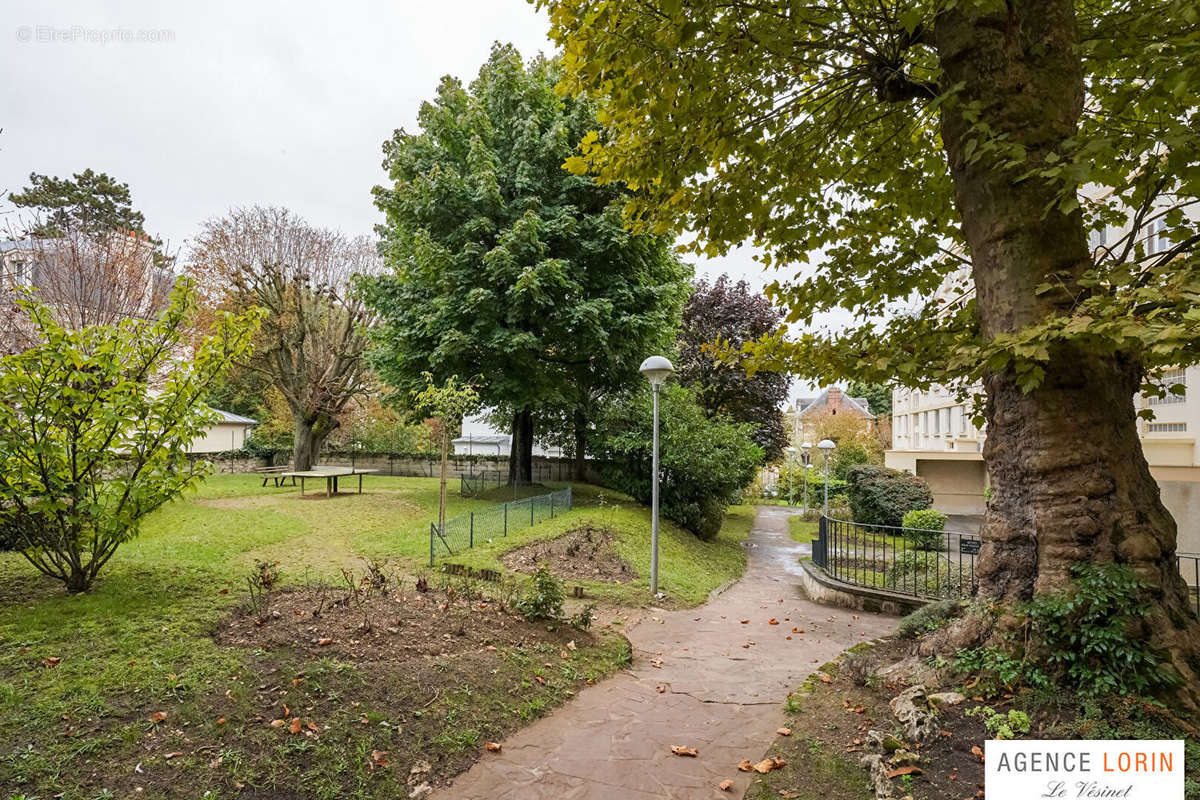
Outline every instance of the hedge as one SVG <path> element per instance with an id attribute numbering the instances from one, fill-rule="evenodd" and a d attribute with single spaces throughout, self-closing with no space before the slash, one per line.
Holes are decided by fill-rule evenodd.
<path id="1" fill-rule="evenodd" d="M 902 527 L 904 513 L 916 509 L 927 509 L 932 506 L 933 500 L 932 492 L 924 480 L 909 473 L 875 465 L 860 465 L 851 469 L 847 477 L 847 495 L 854 520 L 859 523 Z"/>

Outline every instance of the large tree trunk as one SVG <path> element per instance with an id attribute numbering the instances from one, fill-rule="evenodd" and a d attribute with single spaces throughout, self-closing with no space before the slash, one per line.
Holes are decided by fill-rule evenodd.
<path id="1" fill-rule="evenodd" d="M 333 428 L 322 418 L 314 420 L 302 415 L 294 415 L 293 464 L 293 470 L 310 470 L 318 461 L 320 452 L 326 438 Z"/>
<path id="2" fill-rule="evenodd" d="M 509 463 L 509 486 L 523 486 L 532 484 L 532 453 L 534 430 L 533 415 L 531 410 L 526 409 L 514 413 L 513 432 Z"/>
<path id="3" fill-rule="evenodd" d="M 586 482 L 587 478 L 586 448 L 587 430 L 587 418 L 582 410 L 576 410 L 574 414 L 574 438 L 573 471 L 574 480 L 581 482 Z"/>
<path id="4" fill-rule="evenodd" d="M 1127 563 L 1149 586 L 1150 611 L 1136 633 L 1170 653 L 1173 665 L 1191 687 L 1183 699 L 1195 712 L 1200 683 L 1200 630 L 1187 605 L 1187 594 L 1175 562 L 1176 530 L 1141 451 L 1133 400 L 1143 374 L 1135 354 L 1100 355 L 1075 346 L 1062 346 L 1051 353 L 1042 385 L 1025 395 L 1010 369 L 986 377 L 988 427 L 985 454 L 993 489 L 982 530 L 983 545 L 977 569 L 980 595 L 1009 605 L 1066 588 L 1074 563 Z M 1067 310 L 1081 290 L 1076 281 L 1091 264 L 1080 212 L 1062 213 L 1055 202 L 1055 187 L 1035 178 L 1015 182 L 1014 178 L 1076 133 L 1084 92 L 1072 0 L 1010 0 L 1006 9 L 980 13 L 961 5 L 937 18 L 935 40 L 947 83 L 964 85 L 962 98 L 943 107 L 942 133 L 971 257 L 979 322 L 986 338 L 1015 331 Z M 980 121 L 1025 148 L 1031 163 L 1008 171 L 991 155 L 969 161 L 970 124 L 959 112 L 971 101 L 979 103 Z M 1060 290 L 1038 294 L 1038 285 L 1059 284 Z"/>

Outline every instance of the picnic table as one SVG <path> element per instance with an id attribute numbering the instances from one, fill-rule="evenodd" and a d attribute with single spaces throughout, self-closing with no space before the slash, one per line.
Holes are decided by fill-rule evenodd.
<path id="1" fill-rule="evenodd" d="M 374 474 L 380 471 L 373 469 L 361 469 L 350 467 L 315 467 L 309 470 L 280 472 L 280 476 L 300 479 L 301 495 L 304 495 L 305 480 L 310 478 L 315 479 L 324 478 L 326 482 L 326 493 L 327 497 L 338 492 L 338 481 L 340 477 L 358 476 L 358 493 L 362 494 L 362 476 L 368 474 Z"/>

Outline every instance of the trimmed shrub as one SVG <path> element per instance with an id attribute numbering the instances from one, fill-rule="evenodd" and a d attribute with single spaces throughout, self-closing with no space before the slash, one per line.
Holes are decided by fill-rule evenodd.
<path id="1" fill-rule="evenodd" d="M 910 510 L 931 508 L 933 501 L 932 492 L 924 480 L 909 473 L 875 465 L 859 465 L 850 470 L 847 481 L 847 495 L 854 520 L 860 523 L 901 527 L 904 514 Z"/>
<path id="2" fill-rule="evenodd" d="M 946 599 L 925 605 L 905 617 L 900 622 L 896 634 L 901 638 L 916 638 L 923 634 L 937 630 L 961 612 L 962 606 L 960 601 L 953 599 Z"/>
<path id="3" fill-rule="evenodd" d="M 944 538 L 942 532 L 948 518 L 946 514 L 932 509 L 915 509 L 905 512 L 902 518 L 902 525 L 904 529 L 904 537 L 913 549 L 927 551 L 941 550 Z"/>

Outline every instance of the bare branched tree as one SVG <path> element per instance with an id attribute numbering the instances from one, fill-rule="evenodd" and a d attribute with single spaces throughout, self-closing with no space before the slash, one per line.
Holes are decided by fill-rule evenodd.
<path id="1" fill-rule="evenodd" d="M 252 358 L 247 366 L 269 376 L 288 403 L 294 422 L 293 468 L 308 469 L 316 462 L 325 439 L 338 425 L 338 416 L 349 400 L 366 389 L 367 370 L 362 357 L 367 341 L 363 329 L 373 322 L 370 313 L 349 289 L 353 275 L 376 272 L 378 265 L 376 250 L 367 237 L 349 237 L 339 232 L 314 227 L 284 207 L 233 208 L 225 217 L 208 220 L 189 250 L 187 271 L 198 281 L 211 306 L 240 310 L 258 305 L 267 311 Z"/>
<path id="2" fill-rule="evenodd" d="M 112 325 L 129 318 L 150 319 L 165 308 L 174 277 L 166 266 L 169 262 L 156 242 L 143 234 L 130 231 L 94 231 L 76 227 L 63 227 L 54 236 L 20 235 L 11 230 L 0 245 L 4 269 L 2 278 L 3 304 L 0 309 L 0 348 L 9 353 L 22 351 L 33 345 L 34 333 L 28 324 L 28 317 L 17 308 L 14 300 L 27 287 L 33 288 L 37 299 L 60 326 L 70 330 L 96 325 Z"/>

